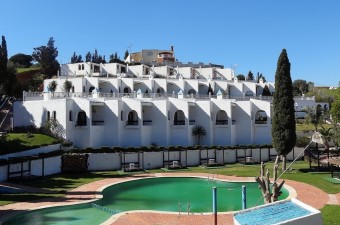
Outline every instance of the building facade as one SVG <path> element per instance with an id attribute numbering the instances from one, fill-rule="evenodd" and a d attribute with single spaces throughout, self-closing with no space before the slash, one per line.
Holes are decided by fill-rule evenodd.
<path id="1" fill-rule="evenodd" d="M 63 137 L 73 142 L 75 147 L 128 146 L 180 146 L 197 145 L 197 137 L 192 135 L 193 128 L 198 125 L 204 128 L 206 132 L 200 144 L 205 145 L 230 145 L 271 144 L 272 96 L 262 96 L 263 89 L 266 84 L 273 93 L 275 84 L 251 81 L 239 81 L 234 78 L 234 70 L 204 65 L 161 66 L 135 65 L 126 65 L 115 63 L 103 64 L 83 63 L 61 65 L 59 78 L 44 80 L 44 93 L 28 92 L 23 92 L 23 100 L 14 102 L 14 115 L 13 120 L 14 126 L 22 126 L 33 125 L 40 127 L 50 120 L 55 119 L 61 128 Z M 315 106 L 314 98 L 295 98 L 296 104 Z M 52 93 L 48 90 L 48 86 L 54 80 L 58 83 L 56 91 Z M 65 92 L 63 85 L 66 80 L 72 82 L 71 92 Z"/>

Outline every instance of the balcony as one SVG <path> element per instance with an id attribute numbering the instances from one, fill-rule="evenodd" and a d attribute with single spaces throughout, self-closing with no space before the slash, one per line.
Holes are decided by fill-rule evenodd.
<path id="1" fill-rule="evenodd" d="M 175 120 L 174 123 L 174 125 L 185 125 L 185 120 Z"/>
<path id="2" fill-rule="evenodd" d="M 152 125 L 152 120 L 143 120 L 143 124 L 144 126 L 148 126 Z"/>
<path id="3" fill-rule="evenodd" d="M 85 121 L 76 121 L 76 126 L 87 126 L 87 122 Z"/>
<path id="4" fill-rule="evenodd" d="M 104 121 L 102 120 L 92 120 L 92 126 L 100 126 L 104 125 Z"/>
<path id="5" fill-rule="evenodd" d="M 228 120 L 216 120 L 216 125 L 228 125 Z"/>
<path id="6" fill-rule="evenodd" d="M 138 126 L 138 120 L 128 120 L 126 123 L 127 126 Z"/>

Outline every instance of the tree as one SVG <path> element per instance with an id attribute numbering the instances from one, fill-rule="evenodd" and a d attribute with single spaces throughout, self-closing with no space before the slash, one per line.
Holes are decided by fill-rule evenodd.
<path id="1" fill-rule="evenodd" d="M 247 76 L 247 80 L 254 80 L 254 76 L 252 72 L 250 70 Z"/>
<path id="2" fill-rule="evenodd" d="M 37 62 L 40 63 L 42 69 L 42 73 L 46 75 L 50 78 L 54 75 L 56 75 L 58 70 L 59 70 L 59 64 L 56 58 L 58 56 L 58 52 L 56 47 L 54 47 L 54 41 L 53 37 L 50 37 L 49 42 L 48 40 L 47 46 L 42 46 L 35 48 L 34 47 L 34 51 L 32 55 L 33 59 Z"/>
<path id="3" fill-rule="evenodd" d="M 269 87 L 266 85 L 265 85 L 262 92 L 262 96 L 271 96 L 272 94 L 270 91 Z"/>
<path id="4" fill-rule="evenodd" d="M 79 63 L 83 62 L 82 57 L 81 55 L 77 55 L 76 52 L 74 52 L 72 57 L 71 58 L 71 63 Z"/>
<path id="5" fill-rule="evenodd" d="M 332 119 L 337 123 L 339 123 L 340 121 L 340 88 L 337 88 L 336 91 L 335 96 L 335 100 L 332 104 L 332 106 L 330 110 L 330 114 L 332 115 Z"/>
<path id="6" fill-rule="evenodd" d="M 309 107 L 303 110 L 307 113 L 307 114 L 305 118 L 305 121 L 307 124 L 312 123 L 314 125 L 315 129 L 315 131 L 318 131 L 318 127 L 323 121 L 323 109 L 321 105 L 319 103 L 314 111 L 314 109 Z"/>
<path id="7" fill-rule="evenodd" d="M 275 76 L 275 89 L 273 103 L 272 135 L 273 143 L 273 147 L 276 149 L 278 156 L 282 156 L 283 164 L 283 169 L 287 168 L 286 167 L 286 156 L 292 149 L 295 146 L 296 140 L 295 113 L 292 83 L 290 72 L 290 64 L 287 53 L 285 49 L 283 49 L 278 60 L 276 73 Z"/>
<path id="8" fill-rule="evenodd" d="M 16 75 L 15 77 L 16 72 L 14 67 L 9 65 L 8 62 L 7 44 L 4 36 L 2 36 L 2 41 L 0 47 L 0 95 L 6 94 L 7 95 L 13 95 L 15 90 L 17 88 Z"/>
<path id="9" fill-rule="evenodd" d="M 27 68 L 31 66 L 32 64 L 33 59 L 31 55 L 21 54 L 23 53 L 18 53 L 9 58 L 9 62 L 10 62 L 17 68 Z"/>
<path id="10" fill-rule="evenodd" d="M 124 56 L 124 60 L 126 60 L 126 59 L 129 55 L 129 51 L 127 50 L 126 49 Z"/>
<path id="11" fill-rule="evenodd" d="M 197 137 L 197 145 L 200 145 L 200 142 L 203 137 L 206 136 L 206 131 L 204 127 L 199 125 L 197 125 L 193 128 L 192 133 L 192 135 Z"/>
<path id="12" fill-rule="evenodd" d="M 242 74 L 240 74 L 236 76 L 238 80 L 245 80 L 245 76 Z"/>
<path id="13" fill-rule="evenodd" d="M 68 79 L 66 79 L 63 85 L 63 89 L 64 91 L 69 93 L 72 87 L 72 82 L 67 80 Z"/>
<path id="14" fill-rule="evenodd" d="M 77 57 L 76 52 L 74 52 L 72 57 L 71 58 L 71 63 L 77 63 L 78 55 Z"/>
<path id="15" fill-rule="evenodd" d="M 88 52 L 85 57 L 85 62 L 91 62 L 91 60 L 92 56 L 90 52 Z"/>
<path id="16" fill-rule="evenodd" d="M 53 94 L 55 92 L 58 84 L 56 84 L 58 83 L 54 80 L 50 82 L 48 86 L 48 90 L 52 92 Z"/>
<path id="17" fill-rule="evenodd" d="M 298 79 L 293 82 L 293 91 L 294 95 L 301 95 L 306 93 L 310 90 L 308 90 L 309 86 L 306 80 L 304 80 Z"/>

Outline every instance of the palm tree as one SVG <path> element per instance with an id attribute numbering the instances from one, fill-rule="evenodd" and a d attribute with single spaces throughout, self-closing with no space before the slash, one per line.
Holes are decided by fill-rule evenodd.
<path id="1" fill-rule="evenodd" d="M 197 145 L 200 145 L 200 142 L 202 138 L 206 135 L 206 131 L 205 128 L 199 125 L 197 125 L 193 128 L 192 133 L 192 135 L 195 136 L 197 136 Z"/>

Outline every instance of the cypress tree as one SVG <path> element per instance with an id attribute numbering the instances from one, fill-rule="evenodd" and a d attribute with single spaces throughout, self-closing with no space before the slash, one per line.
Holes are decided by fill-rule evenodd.
<path id="1" fill-rule="evenodd" d="M 295 113 L 294 105 L 293 90 L 292 82 L 290 72 L 290 63 L 285 49 L 283 49 L 278 60 L 276 73 L 275 76 L 275 89 L 273 103 L 272 135 L 273 142 L 273 146 L 276 150 L 278 155 L 283 156 L 283 169 L 285 169 L 285 159 L 286 155 L 290 152 L 295 145 L 296 141 Z"/>
<path id="2" fill-rule="evenodd" d="M 8 61 L 7 46 L 6 41 L 4 36 L 2 36 L 2 41 L 0 47 L 0 93 L 1 95 L 6 93 L 6 89 L 7 89 L 6 85 L 7 81 L 7 65 Z"/>

